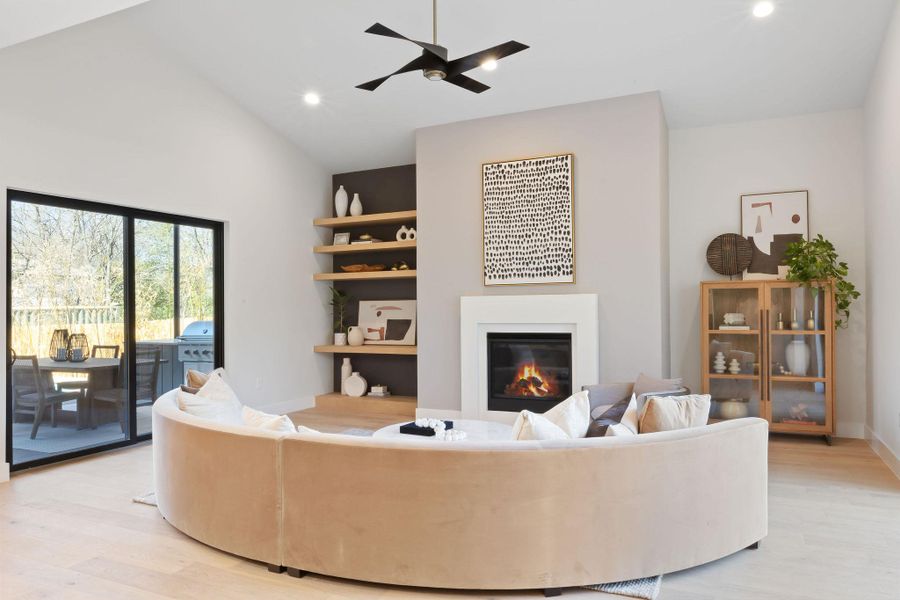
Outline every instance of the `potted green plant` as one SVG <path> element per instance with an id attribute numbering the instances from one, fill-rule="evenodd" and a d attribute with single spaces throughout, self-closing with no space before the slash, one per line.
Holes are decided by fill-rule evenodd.
<path id="1" fill-rule="evenodd" d="M 817 295 L 820 286 L 831 286 L 834 292 L 837 317 L 835 327 L 845 327 L 850 316 L 849 308 L 852 302 L 860 296 L 853 283 L 846 280 L 849 268 L 846 262 L 839 261 L 835 246 L 820 234 L 812 240 L 802 240 L 789 244 L 786 250 L 786 263 L 789 268 L 787 278 L 790 281 L 798 282 L 811 290 L 813 297 Z"/>
<path id="2" fill-rule="evenodd" d="M 333 319 L 334 345 L 347 345 L 347 333 L 346 314 L 347 306 L 351 299 L 349 294 L 332 286 L 331 289 L 331 298 L 330 303 L 333 313 Z"/>

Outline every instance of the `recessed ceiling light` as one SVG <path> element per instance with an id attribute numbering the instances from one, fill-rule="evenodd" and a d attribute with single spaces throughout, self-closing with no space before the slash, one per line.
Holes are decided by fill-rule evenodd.
<path id="1" fill-rule="evenodd" d="M 309 105 L 318 105 L 321 101 L 320 97 L 317 93 L 313 92 L 308 92 L 303 97 L 305 102 Z"/>
<path id="2" fill-rule="evenodd" d="M 496 69 L 498 65 L 497 60 L 493 59 L 488 59 L 481 63 L 481 69 L 488 71 L 492 71 Z"/>
<path id="3" fill-rule="evenodd" d="M 753 15 L 758 18 L 763 18 L 767 17 L 773 13 L 775 7 L 773 2 L 768 0 L 764 0 L 756 3 L 753 8 Z"/>

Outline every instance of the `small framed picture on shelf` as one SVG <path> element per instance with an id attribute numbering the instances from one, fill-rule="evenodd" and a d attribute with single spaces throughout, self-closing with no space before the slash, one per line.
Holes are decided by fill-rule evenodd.
<path id="1" fill-rule="evenodd" d="M 333 240 L 333 245 L 348 245 L 350 242 L 350 232 L 339 233 L 335 232 Z"/>

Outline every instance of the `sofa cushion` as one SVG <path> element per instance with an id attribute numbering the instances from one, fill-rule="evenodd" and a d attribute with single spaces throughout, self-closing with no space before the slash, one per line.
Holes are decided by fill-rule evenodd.
<path id="1" fill-rule="evenodd" d="M 601 413 L 619 401 L 630 398 L 633 392 L 634 383 L 628 382 L 619 382 L 617 383 L 597 384 L 593 385 L 583 386 L 581 389 L 588 392 L 592 415 L 598 408 L 603 407 Z"/>
<path id="2" fill-rule="evenodd" d="M 203 373 L 194 369 L 188 369 L 185 382 L 188 387 L 193 388 L 200 388 L 206 383 L 209 377 L 209 373 Z"/>
<path id="3" fill-rule="evenodd" d="M 194 394 L 187 393 L 182 390 L 178 390 L 177 403 L 180 409 L 188 413 L 199 417 L 217 420 L 225 419 L 231 421 L 236 415 L 239 419 L 241 404 L 236 395 L 221 373 L 212 372 L 205 384 Z"/>
<path id="4" fill-rule="evenodd" d="M 602 411 L 595 410 L 592 414 L 592 420 L 585 437 L 597 437 L 631 435 L 636 435 L 638 431 L 637 406 L 636 398 L 633 394 L 630 398 L 623 399 Z"/>
<path id="5" fill-rule="evenodd" d="M 568 439 L 571 437 L 557 425 L 542 415 L 526 410 L 522 410 L 513 426 L 512 437 L 513 440 L 545 440 Z"/>
<path id="6" fill-rule="evenodd" d="M 639 420 L 639 433 L 648 433 L 706 426 L 709 417 L 711 396 L 707 395 L 661 396 L 650 396 L 641 412 Z"/>
<path id="7" fill-rule="evenodd" d="M 241 410 L 241 419 L 244 424 L 254 428 L 293 433 L 297 430 L 289 417 L 285 415 L 276 415 L 270 414 L 251 408 L 247 406 L 243 406 Z"/>
<path id="8" fill-rule="evenodd" d="M 587 391 L 580 391 L 543 413 L 543 417 L 555 424 L 571 438 L 584 438 L 591 422 L 590 411 L 590 405 Z"/>
<path id="9" fill-rule="evenodd" d="M 650 393 L 657 392 L 667 392 L 676 391 L 683 387 L 683 378 L 662 379 L 649 376 L 641 373 L 635 382 L 632 392 L 637 397 Z"/>

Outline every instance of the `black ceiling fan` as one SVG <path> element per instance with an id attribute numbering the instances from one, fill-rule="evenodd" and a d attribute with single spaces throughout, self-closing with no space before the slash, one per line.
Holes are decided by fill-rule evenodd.
<path id="1" fill-rule="evenodd" d="M 434 81 L 443 80 L 475 93 L 481 93 L 491 88 L 463 74 L 479 66 L 487 61 L 496 61 L 530 47 L 514 40 L 453 60 L 448 60 L 447 48 L 437 44 L 437 25 L 436 6 L 437 0 L 433 0 L 433 42 L 429 43 L 415 40 L 404 36 L 377 22 L 364 32 L 409 41 L 422 48 L 423 54 L 389 75 L 355 86 L 363 90 L 374 91 L 389 78 L 395 75 L 420 70 L 427 79 Z"/>

